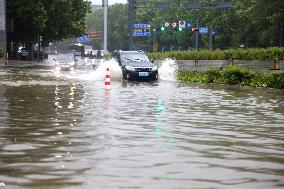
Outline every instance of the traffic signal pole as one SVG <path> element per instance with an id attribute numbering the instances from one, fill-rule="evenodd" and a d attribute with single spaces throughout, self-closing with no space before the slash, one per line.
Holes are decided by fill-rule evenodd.
<path id="1" fill-rule="evenodd" d="M 195 50 L 198 51 L 199 37 L 199 33 L 198 29 L 195 33 Z M 198 28 L 199 26 L 198 25 L 198 21 L 197 19 L 195 24 L 196 26 L 194 27 Z"/>
<path id="2" fill-rule="evenodd" d="M 212 40 L 213 36 L 211 35 L 213 35 L 212 26 L 210 26 L 209 33 L 209 51 L 212 51 Z"/>

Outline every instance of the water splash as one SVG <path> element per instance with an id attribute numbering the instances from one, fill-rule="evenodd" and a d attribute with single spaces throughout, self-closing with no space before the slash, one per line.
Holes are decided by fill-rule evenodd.
<path id="1" fill-rule="evenodd" d="M 122 78 L 122 72 L 120 67 L 118 63 L 118 62 L 113 59 L 109 60 L 104 60 L 100 62 L 99 62 L 97 67 L 92 74 L 94 78 L 94 80 L 103 80 L 105 79 L 106 69 L 109 68 L 110 70 L 110 75 L 112 80 L 121 80 Z"/>
<path id="2" fill-rule="evenodd" d="M 67 75 L 65 74 L 59 76 L 63 77 L 78 78 L 86 80 L 90 80 L 101 81 L 105 80 L 106 70 L 108 67 L 110 70 L 110 76 L 112 81 L 121 81 L 122 79 L 122 72 L 118 62 L 114 59 L 107 60 L 87 59 L 89 60 L 85 60 L 85 65 L 88 64 L 88 69 L 91 69 L 92 71 L 85 74 L 84 73 L 79 71 L 77 74 L 70 74 Z M 166 81 L 175 81 L 176 73 L 178 69 L 178 66 L 175 59 L 172 59 L 168 58 L 164 60 L 158 65 L 159 76 L 159 80 Z"/>
<path id="3" fill-rule="evenodd" d="M 95 59 L 91 61 L 91 64 L 95 66 L 90 67 L 88 68 L 93 70 L 92 71 L 86 74 L 82 74 L 82 73 L 78 76 L 80 79 L 89 80 L 101 81 L 105 80 L 106 73 L 106 69 L 109 68 L 110 70 L 110 76 L 112 81 L 114 80 L 118 80 L 118 81 L 122 79 L 122 74 L 121 69 L 118 63 L 118 62 L 113 59 L 109 60 L 99 60 Z"/>
<path id="4" fill-rule="evenodd" d="M 159 78 L 160 80 L 171 81 L 175 81 L 176 73 L 178 70 L 178 66 L 175 60 L 174 59 L 170 59 L 168 58 L 164 60 L 161 64 L 158 70 L 159 70 Z"/>

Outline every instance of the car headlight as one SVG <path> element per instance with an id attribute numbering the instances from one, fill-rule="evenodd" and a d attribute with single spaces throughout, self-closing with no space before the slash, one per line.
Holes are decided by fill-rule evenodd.
<path id="1" fill-rule="evenodd" d="M 126 69 L 130 71 L 135 71 L 135 68 L 132 66 L 125 66 Z"/>
<path id="2" fill-rule="evenodd" d="M 75 66 L 75 62 L 71 62 L 70 65 L 71 66 Z"/>
<path id="3" fill-rule="evenodd" d="M 158 69 L 157 66 L 153 66 L 155 67 L 152 67 L 152 71 L 156 71 Z"/>

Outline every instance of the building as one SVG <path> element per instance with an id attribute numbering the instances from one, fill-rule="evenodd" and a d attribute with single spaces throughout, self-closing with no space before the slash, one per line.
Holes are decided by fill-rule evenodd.
<path id="1" fill-rule="evenodd" d="M 3 52 L 5 55 L 6 53 L 4 53 L 5 51 L 6 52 L 6 42 L 7 44 L 6 35 L 6 0 L 0 0 L 0 49 L 4 50 L 3 51 Z"/>

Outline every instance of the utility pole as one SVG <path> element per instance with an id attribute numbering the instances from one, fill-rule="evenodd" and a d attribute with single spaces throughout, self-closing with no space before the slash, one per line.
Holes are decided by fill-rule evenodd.
<path id="1" fill-rule="evenodd" d="M 40 62 L 40 45 L 41 47 L 40 40 L 40 34 L 39 32 L 37 38 L 38 36 L 38 43 L 37 56 L 37 61 Z M 33 58 L 33 52 L 32 54 L 32 60 Z M 32 49 L 33 49 L 33 48 L 32 47 Z"/>
<path id="2" fill-rule="evenodd" d="M 108 4 L 108 0 L 103 0 L 104 17 L 104 41 L 103 48 L 106 53 L 107 50 L 107 12 Z"/>
<path id="3" fill-rule="evenodd" d="M 158 25 L 157 22 L 157 18 L 155 15 L 155 26 L 154 30 L 153 43 L 153 52 L 156 52 L 157 51 L 156 46 L 157 48 L 157 29 Z"/>
<path id="4" fill-rule="evenodd" d="M 135 18 L 135 8 L 134 3 L 135 5 L 135 0 L 129 0 L 129 50 L 133 50 L 133 26 Z"/>

